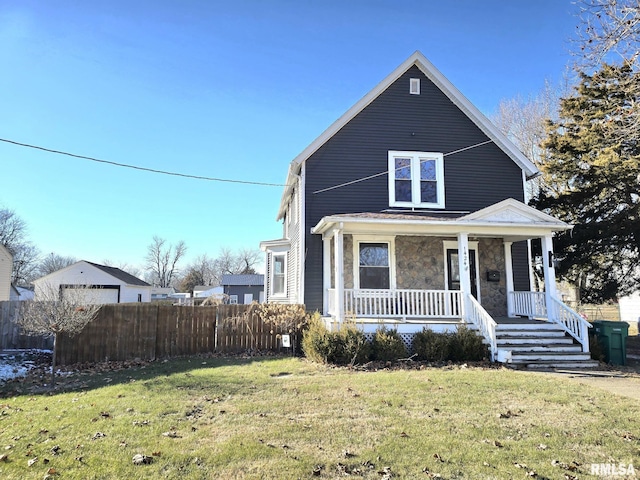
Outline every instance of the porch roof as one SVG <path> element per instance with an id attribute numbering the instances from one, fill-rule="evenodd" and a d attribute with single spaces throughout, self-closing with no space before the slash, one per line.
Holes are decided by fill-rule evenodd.
<path id="1" fill-rule="evenodd" d="M 508 199 L 478 211 L 458 217 L 441 217 L 428 214 L 420 215 L 408 213 L 376 213 L 372 212 L 343 214 L 324 216 L 313 229 L 311 233 L 332 236 L 334 231 L 341 230 L 345 233 L 366 234 L 385 234 L 439 236 L 455 236 L 460 233 L 466 233 L 473 236 L 502 238 L 506 241 L 518 241 L 550 235 L 554 232 L 568 230 L 574 227 L 566 223 L 513 199 Z"/>

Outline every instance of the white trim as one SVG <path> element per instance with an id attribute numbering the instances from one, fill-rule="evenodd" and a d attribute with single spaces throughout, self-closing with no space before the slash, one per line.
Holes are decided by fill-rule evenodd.
<path id="1" fill-rule="evenodd" d="M 505 282 L 507 297 L 507 313 L 508 317 L 513 316 L 513 301 L 511 292 L 515 291 L 514 290 L 513 266 L 512 249 L 513 242 L 503 242 L 504 248 L 505 274 Z"/>
<path id="2" fill-rule="evenodd" d="M 360 243 L 384 243 L 388 244 L 389 264 L 389 289 L 396 289 L 396 266 L 395 243 L 395 236 L 365 235 L 352 235 L 353 251 L 353 275 L 354 289 L 360 289 L 359 268 L 359 247 Z"/>
<path id="3" fill-rule="evenodd" d="M 420 95 L 420 78 L 410 78 L 410 82 L 409 93 L 412 95 Z"/>
<path id="4" fill-rule="evenodd" d="M 289 167 L 286 183 L 288 186 L 284 189 L 277 218 L 278 221 L 284 212 L 294 181 L 296 172 L 305 161 L 350 121 L 372 102 L 412 66 L 416 65 L 428 79 L 432 81 L 454 104 L 463 111 L 473 123 L 477 126 L 510 158 L 524 171 L 526 178 L 532 178 L 541 174 L 538 168 L 503 134 L 496 128 L 480 110 L 476 107 L 420 52 L 416 51 L 331 125 L 293 160 Z"/>
<path id="5" fill-rule="evenodd" d="M 388 151 L 388 165 L 389 171 L 388 178 L 389 200 L 389 205 L 396 207 L 442 208 L 445 208 L 444 171 L 444 158 L 442 153 L 434 152 L 400 151 Z M 395 184 L 396 180 L 395 171 L 395 160 L 398 158 L 406 158 L 410 159 L 411 165 L 411 184 L 412 202 L 395 200 Z M 435 161 L 436 173 L 436 202 L 421 202 L 421 189 L 420 164 L 424 161 L 430 160 Z"/>
<path id="6" fill-rule="evenodd" d="M 306 260 L 306 236 L 307 232 L 306 223 L 306 203 L 305 199 L 306 187 L 306 164 L 303 164 L 301 169 L 299 193 L 300 209 L 299 208 L 300 217 L 299 232 L 300 230 L 299 241 L 300 247 L 298 265 L 298 304 L 305 304 L 305 280 L 304 276 Z"/>
<path id="7" fill-rule="evenodd" d="M 443 242 L 444 264 L 444 289 L 448 291 L 449 289 L 449 268 L 447 256 L 447 250 L 459 250 L 459 245 L 458 241 L 444 240 Z M 477 295 L 477 301 L 481 303 L 481 294 L 480 273 L 478 241 L 467 241 L 469 252 L 473 251 L 475 256 L 476 266 L 475 278 Z M 459 263 L 462 264 L 461 259 L 459 254 Z M 461 290 L 462 288 L 462 275 L 461 277 Z M 459 235 L 467 235 L 462 233 Z M 471 293 L 470 291 L 466 293 Z"/>
<path id="8" fill-rule="evenodd" d="M 323 315 L 328 315 L 329 311 L 329 302 L 328 295 L 331 288 L 331 238 L 323 236 L 322 240 L 323 244 Z"/>

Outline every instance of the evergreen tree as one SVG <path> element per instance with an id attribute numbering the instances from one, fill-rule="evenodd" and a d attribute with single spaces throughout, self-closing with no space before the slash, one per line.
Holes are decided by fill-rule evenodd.
<path id="1" fill-rule="evenodd" d="M 575 225 L 574 230 L 557 236 L 555 249 L 562 258 L 557 270 L 561 276 L 579 286 L 582 300 L 589 302 L 602 302 L 640 289 L 640 149 L 638 133 L 622 135 L 614 133 L 633 131 L 631 126 L 635 121 L 633 113 L 639 101 L 637 88 L 640 77 L 631 67 L 603 64 L 600 70 L 590 75 L 583 73 L 575 95 L 561 100 L 559 120 L 547 124 L 549 136 L 544 144 L 549 156 L 543 167 L 546 186 L 532 202 L 537 208 L 545 209 L 558 218 Z"/>

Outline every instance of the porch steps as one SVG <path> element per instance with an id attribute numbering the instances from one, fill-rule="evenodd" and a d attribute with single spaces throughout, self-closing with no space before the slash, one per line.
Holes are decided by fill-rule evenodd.
<path id="1" fill-rule="evenodd" d="M 496 327 L 496 343 L 499 350 L 511 352 L 511 365 L 515 367 L 535 369 L 556 368 L 594 368 L 599 366 L 598 362 L 591 360 L 589 353 L 583 353 L 581 345 L 576 342 L 558 326 L 551 323 L 542 321 L 518 319 L 511 322 L 498 323 Z"/>

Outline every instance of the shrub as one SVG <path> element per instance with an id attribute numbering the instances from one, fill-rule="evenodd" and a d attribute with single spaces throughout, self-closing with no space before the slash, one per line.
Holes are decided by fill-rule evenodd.
<path id="1" fill-rule="evenodd" d="M 309 322 L 308 327 L 303 334 L 302 346 L 305 356 L 314 362 L 342 365 L 351 365 L 364 362 L 368 359 L 371 347 L 362 333 L 353 324 L 347 323 L 343 324 L 339 331 L 329 332 L 318 315 L 313 317 Z"/>
<path id="2" fill-rule="evenodd" d="M 456 332 L 452 334 L 449 349 L 449 360 L 456 361 L 478 361 L 489 357 L 488 346 L 483 343 L 483 338 L 474 331 L 463 325 L 458 327 Z"/>
<path id="3" fill-rule="evenodd" d="M 374 360 L 387 361 L 393 361 L 407 356 L 405 344 L 396 330 L 389 330 L 383 327 L 376 331 L 372 344 L 372 357 Z"/>
<path id="4" fill-rule="evenodd" d="M 448 359 L 450 338 L 448 337 L 452 334 L 444 333 L 436 333 L 429 329 L 425 328 L 420 332 L 419 332 L 414 335 L 412 347 L 414 352 L 419 360 L 434 361 L 444 361 Z"/>
<path id="5" fill-rule="evenodd" d="M 418 359 L 430 361 L 477 361 L 489 357 L 488 347 L 483 342 L 483 338 L 474 331 L 463 325 L 458 327 L 456 332 L 436 333 L 426 328 L 414 336 L 413 345 L 413 350 L 417 355 Z"/>

